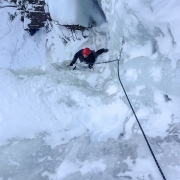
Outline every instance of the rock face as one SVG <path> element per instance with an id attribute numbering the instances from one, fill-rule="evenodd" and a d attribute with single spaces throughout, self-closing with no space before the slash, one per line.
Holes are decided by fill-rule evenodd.
<path id="1" fill-rule="evenodd" d="M 85 27 L 78 24 L 73 24 L 69 25 L 63 24 L 63 25 L 58 22 L 53 20 L 50 15 L 48 6 L 45 2 L 45 0 L 11 0 L 11 3 L 13 3 L 13 5 L 11 4 L 6 7 L 16 7 L 18 11 L 20 11 L 21 15 L 21 20 L 23 23 L 24 30 L 28 32 L 31 36 L 35 34 L 38 30 L 44 27 L 45 27 L 50 31 L 53 26 L 53 23 L 50 22 L 54 21 L 54 23 L 60 26 L 64 26 L 65 27 L 69 30 L 72 35 L 73 40 L 75 40 L 75 38 L 73 36 L 74 33 L 76 37 L 76 31 L 81 31 L 84 38 L 88 37 L 88 35 L 87 31 L 91 28 L 96 25 L 95 21 L 92 21 L 90 25 L 89 23 L 89 27 Z M 19 13 L 20 12 L 15 12 L 15 14 L 10 14 L 10 18 L 11 22 Z M 7 6 L 2 6 L 5 7 Z M 5 1 L 7 0 L 3 0 Z"/>
<path id="2" fill-rule="evenodd" d="M 41 28 L 46 26 L 48 20 L 51 21 L 50 13 L 48 12 L 48 8 L 44 0 L 30 0 L 26 1 L 26 3 L 21 6 L 23 11 L 24 8 L 24 12 L 22 12 L 22 16 L 21 19 L 24 23 L 24 29 L 26 30 L 32 35 Z"/>

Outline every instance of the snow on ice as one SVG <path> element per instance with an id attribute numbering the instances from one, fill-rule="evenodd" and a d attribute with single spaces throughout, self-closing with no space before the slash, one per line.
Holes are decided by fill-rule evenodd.
<path id="1" fill-rule="evenodd" d="M 109 52 L 98 57 L 97 61 L 101 62 L 115 59 L 119 54 L 123 35 L 126 41 L 123 47 L 122 59 L 120 61 L 120 76 L 139 120 L 145 132 L 163 171 L 168 180 L 180 180 L 180 153 L 179 149 L 180 113 L 180 75 L 179 71 L 180 47 L 179 20 L 180 11 L 179 0 L 169 1 L 160 0 L 144 1 L 146 0 L 123 1 L 113 0 L 109 2 L 105 0 L 97 1 L 64 0 L 58 1 L 46 0 L 53 20 L 53 27 L 48 33 L 44 27 L 31 37 L 23 28 L 19 13 L 11 23 L 8 13 L 15 13 L 15 7 L 0 8 L 1 23 L 0 30 L 0 97 L 1 101 L 0 112 L 0 179 L 51 179 L 55 180 L 90 179 L 115 180 L 142 179 L 146 180 L 155 179 L 162 179 L 142 135 L 120 85 L 117 76 L 117 62 L 94 65 L 94 71 L 75 71 L 65 68 L 63 62 L 69 62 L 78 50 L 88 46 L 95 51 L 101 48 L 108 48 Z M 87 38 L 84 38 L 80 32 L 76 32 L 77 37 L 75 41 L 71 36 L 68 43 L 64 43 L 60 37 L 70 36 L 69 31 L 61 25 L 68 24 L 77 24 L 88 27 L 92 22 L 94 26 L 86 32 Z M 7 5 L 7 1 L 0 1 L 1 5 Z"/>

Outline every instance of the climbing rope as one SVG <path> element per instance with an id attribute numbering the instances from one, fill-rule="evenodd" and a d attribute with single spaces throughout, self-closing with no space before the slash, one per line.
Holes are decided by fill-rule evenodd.
<path id="1" fill-rule="evenodd" d="M 99 64 L 108 63 L 112 62 L 119 61 L 119 59 L 116 59 L 114 60 L 101 62 L 91 63 L 86 63 L 89 64 Z"/>
<path id="2" fill-rule="evenodd" d="M 125 43 L 124 38 L 123 36 L 121 51 L 120 49 L 120 54 L 118 60 L 118 78 L 120 83 L 122 87 L 126 97 L 131 108 L 138 124 L 141 130 L 147 144 L 153 157 L 156 164 L 164 180 L 166 180 L 165 176 L 164 175 L 160 166 L 159 165 L 157 160 L 151 147 L 144 132 L 144 130 L 143 130 L 141 125 L 132 106 L 132 105 L 128 97 L 125 89 L 120 78 L 119 70 L 120 68 L 119 69 L 120 63 L 119 64 L 121 57 L 121 55 L 123 50 L 123 46 Z"/>
<path id="3" fill-rule="evenodd" d="M 3 5 L 5 6 L 0 6 L 0 8 L 11 7 L 18 7 L 18 5 Z"/>
<path id="4" fill-rule="evenodd" d="M 91 65 L 98 64 L 108 63 L 112 62 L 119 61 L 118 57 L 117 59 L 108 61 L 98 62 L 94 63 L 90 63 L 86 62 L 85 64 Z M 77 65 L 77 62 L 76 63 Z"/>
<path id="5" fill-rule="evenodd" d="M 133 108 L 133 107 L 129 99 L 125 89 L 123 85 L 121 80 L 119 70 L 120 72 L 120 62 L 119 64 L 121 57 L 121 56 L 123 49 L 123 45 L 125 44 L 124 37 L 123 37 L 121 50 L 120 51 L 119 57 L 117 59 L 110 61 L 101 62 L 91 63 L 85 63 L 88 64 L 99 64 L 108 63 L 116 61 L 118 61 L 118 78 L 124 92 L 130 106 L 132 110 L 138 124 L 144 137 L 148 147 L 150 151 L 157 166 L 163 178 L 163 180 L 167 180 L 166 179 L 158 162 L 151 147 L 149 143 L 142 127 Z M 73 70 L 76 69 L 76 65 L 73 69 Z"/>
<path id="6" fill-rule="evenodd" d="M 118 58 L 114 60 L 101 62 L 91 63 L 86 62 L 85 64 L 91 65 L 98 64 L 108 63 L 118 61 L 120 60 Z M 76 68 L 76 66 L 74 66 L 73 70 L 77 69 Z M 77 62 L 76 63 L 77 65 Z"/>
<path id="7" fill-rule="evenodd" d="M 118 78 L 124 92 L 130 106 L 132 110 L 138 124 L 144 137 L 148 147 L 149 148 L 155 162 L 163 178 L 163 180 L 167 180 L 166 179 L 158 162 L 151 147 L 149 143 L 142 127 L 133 108 L 133 107 L 129 99 L 125 89 L 123 85 L 121 80 L 119 70 L 120 72 L 120 62 L 119 64 L 121 57 L 121 56 L 123 49 L 123 45 L 125 44 L 124 37 L 123 37 L 121 50 L 120 51 L 119 57 L 116 59 L 115 60 L 96 63 L 85 63 L 88 64 L 97 64 L 108 63 L 116 61 L 118 61 Z M 74 70 L 76 67 L 76 66 L 72 69 Z"/>

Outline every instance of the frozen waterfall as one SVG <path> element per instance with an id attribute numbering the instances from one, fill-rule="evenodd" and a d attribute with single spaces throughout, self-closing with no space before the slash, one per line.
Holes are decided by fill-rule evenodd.
<path id="1" fill-rule="evenodd" d="M 97 62 L 103 62 L 116 59 L 120 53 L 122 36 L 125 40 L 119 70 L 121 79 L 129 98 L 156 157 L 167 180 L 180 180 L 180 174 L 180 85 L 180 35 L 178 26 L 180 22 L 180 2 L 176 0 L 172 1 L 164 0 L 127 0 L 82 0 L 62 1 L 44 0 L 53 20 L 48 30 L 41 28 L 33 37 L 24 31 L 20 11 L 15 8 L 9 7 L 0 9 L 1 22 L 0 31 L 0 97 L 1 101 L 0 112 L 0 180 L 22 180 L 26 179 L 33 180 L 96 180 L 158 180 L 163 179 L 153 159 L 130 107 L 118 79 L 118 62 L 94 65 L 94 71 L 74 71 L 67 68 L 66 64 L 70 62 L 77 51 L 86 47 L 96 50 L 103 48 L 108 48 L 109 52 L 103 54 L 97 58 Z M 84 27 L 83 32 L 78 30 L 72 31 L 62 25 L 77 25 Z M 0 6 L 6 6 L 14 1 L 0 0 Z M 17 13 L 13 20 L 9 20 L 10 15 L 13 15 Z M 31 6 L 26 4 L 30 11 Z"/>

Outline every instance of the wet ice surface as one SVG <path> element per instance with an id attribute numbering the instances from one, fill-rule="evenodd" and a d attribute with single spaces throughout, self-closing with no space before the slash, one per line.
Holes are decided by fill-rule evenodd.
<path id="1" fill-rule="evenodd" d="M 84 73 L 77 71 L 68 71 L 57 64 L 46 69 L 8 71 L 1 70 L 1 76 L 4 80 L 1 83 L 1 88 L 6 87 L 6 92 L 1 93 L 1 100 L 3 104 L 9 104 L 9 109 L 14 115 L 9 116 L 11 121 L 4 123 L 5 114 L 1 113 L 1 120 L 3 125 L 4 133 L 1 129 L 1 139 L 10 137 L 8 142 L 1 143 L 1 161 L 0 174 L 3 179 L 9 178 L 16 179 L 85 179 L 154 179 L 161 179 L 157 168 L 144 140 L 137 124 L 131 112 L 123 102 L 124 94 L 120 91 L 116 92 L 116 88 L 110 83 L 106 83 L 102 80 L 104 76 L 103 72 L 97 76 L 90 71 Z M 179 126 L 176 105 L 173 109 L 174 115 L 171 116 L 172 109 L 168 113 L 168 108 L 179 103 L 174 96 L 166 96 L 160 91 L 154 91 L 148 100 L 143 98 L 144 94 L 153 90 L 141 81 L 137 81 L 142 85 L 135 88 L 129 86 L 128 92 L 131 99 L 136 99 L 136 101 L 132 101 L 138 117 L 145 131 L 152 138 L 148 138 L 154 152 L 167 178 L 178 179 L 179 155 Z M 134 78 L 141 79 L 139 75 L 135 76 L 136 72 L 133 63 L 130 69 L 125 66 L 121 67 L 128 70 L 121 77 L 128 80 Z M 28 117 L 24 125 L 22 117 Z M 166 110 L 164 115 L 161 111 L 163 107 Z M 36 112 L 36 116 L 31 115 L 31 111 Z M 109 86 L 109 91 L 105 88 L 101 86 Z M 165 119 L 169 121 L 170 126 L 166 123 Z M 87 81 L 90 76 L 92 80 Z M 126 82 L 124 87 L 128 88 Z M 10 138 L 20 136 L 19 138 Z M 143 89 L 143 93 L 139 93 Z M 106 95 L 110 93 L 110 97 Z M 38 133 L 43 131 L 46 133 Z"/>
<path id="2" fill-rule="evenodd" d="M 92 142 L 88 136 L 88 131 L 86 134 L 76 138 L 74 138 L 68 143 L 63 145 L 59 145 L 53 148 L 46 144 L 43 139 L 48 135 L 43 135 L 32 140 L 25 139 L 23 140 L 14 140 L 8 144 L 0 147 L 3 152 L 0 156 L 1 162 L 1 174 L 2 178 L 7 179 L 9 178 L 22 180 L 25 179 L 82 179 L 122 179 L 126 180 L 131 179 L 131 169 L 128 164 L 130 162 L 135 165 L 138 154 L 137 152 L 138 146 L 136 142 L 126 141 L 122 140 L 123 135 L 116 141 L 110 139 L 105 142 Z M 145 175 L 137 174 L 138 177 L 142 177 Z M 145 158 L 143 161 L 144 162 L 148 161 Z M 152 175 L 148 174 L 147 177 Z M 144 153 L 144 159 L 146 156 Z M 125 161 L 128 159 L 128 163 Z M 143 173 L 143 166 L 142 171 Z"/>
<path id="3" fill-rule="evenodd" d="M 44 138 L 52 135 L 44 134 L 33 139 L 13 140 L 6 145 L 0 146 L 2 152 L 0 156 L 1 162 L 1 176 L 4 180 L 9 178 L 21 180 L 26 179 L 63 179 L 67 180 L 74 179 L 113 179 L 121 179 L 125 180 L 134 179 L 161 179 L 161 178 L 149 152 L 142 136 L 137 135 L 131 140 L 123 140 L 123 135 L 121 135 L 117 141 L 109 139 L 105 142 L 92 142 L 87 133 L 76 138 L 71 139 L 68 143 L 56 146 L 53 148 L 45 143 Z M 174 166 L 178 168 L 179 160 L 179 152 L 178 154 L 179 143 L 172 138 L 171 140 L 167 139 L 166 140 L 156 139 L 150 141 L 152 146 L 155 150 L 156 156 L 161 156 L 163 150 L 163 155 L 159 161 L 166 175 L 167 179 L 178 179 L 177 173 L 175 176 L 176 171 L 173 172 Z M 167 150 L 171 147 L 171 155 Z M 158 147 L 160 143 L 163 148 Z M 163 160 L 164 156 L 167 159 Z"/>
<path id="4" fill-rule="evenodd" d="M 73 71 L 66 68 L 63 63 L 71 59 L 77 50 L 87 46 L 93 49 L 108 47 L 110 52 L 99 57 L 98 61 L 105 61 L 116 58 L 120 50 L 122 35 L 126 40 L 120 65 L 120 76 L 140 122 L 147 136 L 151 146 L 165 175 L 168 180 L 180 180 L 180 162 L 180 122 L 180 98 L 179 89 L 180 85 L 179 62 L 179 38 L 176 26 L 178 19 L 175 18 L 180 11 L 176 11 L 178 6 L 173 6 L 174 2 L 161 0 L 158 5 L 154 2 L 148 3 L 144 1 L 122 2 L 114 0 L 109 3 L 103 0 L 102 5 L 108 24 L 93 28 L 89 33 L 89 38 L 85 39 L 78 33 L 78 41 L 71 40 L 68 44 L 64 45 L 60 39 L 62 32 L 68 35 L 68 31 L 66 32 L 57 25 L 46 35 L 47 40 L 45 45 L 45 34 L 44 30 L 38 32 L 37 36 L 29 37 L 19 25 L 20 19 L 16 19 L 11 23 L 6 23 L 8 17 L 7 10 L 0 11 L 1 15 L 6 12 L 7 18 L 3 18 L 4 25 L 1 29 L 2 33 L 1 37 L 2 42 L 0 46 L 2 54 L 1 67 L 6 68 L 15 68 L 16 70 L 0 69 L 0 97 L 1 101 L 0 114 L 0 179 L 13 179 L 17 180 L 24 179 L 53 179 L 64 180 L 80 179 L 85 180 L 92 179 L 111 180 L 118 179 L 122 180 L 137 179 L 147 180 L 162 179 L 137 124 L 117 78 L 117 61 L 111 64 L 95 65 L 95 71 Z M 173 8 L 171 15 L 165 11 L 169 7 Z M 174 15 L 175 22 L 168 19 Z M 5 42 L 10 42 L 6 48 Z M 163 21 L 167 18 L 168 22 Z"/>
<path id="5" fill-rule="evenodd" d="M 136 157 L 131 152 L 127 152 L 126 149 L 129 145 L 127 144 L 125 145 L 121 142 L 118 143 L 111 140 L 105 143 L 92 143 L 87 135 L 82 135 L 81 137 L 75 138 L 71 140 L 68 144 L 56 146 L 52 150 L 50 146 L 46 145 L 42 138 L 37 138 L 33 140 L 29 140 L 27 139 L 13 142 L 8 144 L 8 146 L 1 146 L 1 150 L 3 147 L 3 154 L 1 154 L 1 162 L 5 162 L 3 163 L 4 175 L 8 172 L 8 176 L 3 176 L 3 178 L 25 179 L 48 179 L 48 176 L 54 179 L 60 179 L 64 177 L 66 179 L 77 178 L 81 179 L 88 178 L 99 178 L 103 179 L 103 175 L 104 176 L 109 174 L 109 177 L 116 177 L 118 173 L 127 169 L 127 165 L 122 163 L 122 153 L 125 157 L 130 156 L 134 158 Z M 67 163 L 65 162 L 69 163 L 69 167 L 65 167 L 65 169 L 61 169 L 62 163 Z M 72 165 L 76 166 L 76 170 L 69 174 Z M 115 154 L 119 151 L 119 157 Z M 85 167 L 87 163 L 91 164 Z M 114 169 L 115 165 L 117 168 L 117 170 Z M 132 146 L 128 148 L 133 149 Z M 106 167 L 107 172 L 104 171 Z M 30 176 L 27 178 L 27 174 Z M 100 166 L 103 165 L 103 168 Z M 119 159 L 119 163 L 117 160 Z M 121 168 L 119 169 L 119 165 Z M 92 163 L 97 162 L 94 164 Z M 62 171 L 62 173 L 59 172 Z"/>

